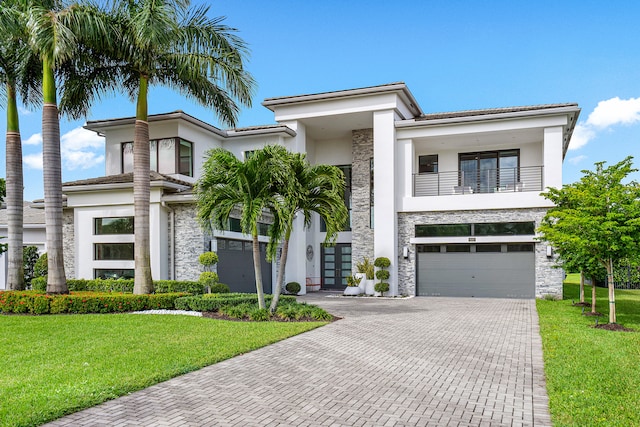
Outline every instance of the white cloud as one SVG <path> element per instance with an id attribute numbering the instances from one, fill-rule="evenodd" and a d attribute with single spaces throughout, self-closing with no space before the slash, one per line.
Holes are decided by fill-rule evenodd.
<path id="1" fill-rule="evenodd" d="M 35 133 L 37 134 L 33 134 L 27 139 L 22 141 L 23 146 L 24 145 L 40 145 L 42 142 L 42 137 L 41 133 Z"/>
<path id="2" fill-rule="evenodd" d="M 617 124 L 633 124 L 640 121 L 640 98 L 620 99 L 618 96 L 604 101 L 600 101 L 587 120 L 587 125 L 602 129 Z"/>
<path id="3" fill-rule="evenodd" d="M 104 137 L 98 136 L 97 133 L 78 127 L 68 132 L 61 136 L 61 154 L 65 169 L 71 170 L 80 169 L 89 169 L 104 162 Z"/>
<path id="4" fill-rule="evenodd" d="M 580 148 L 588 143 L 592 139 L 595 137 L 595 131 L 588 126 L 581 123 L 575 126 L 571 139 L 569 147 L 570 150 L 574 150 Z"/>
<path id="5" fill-rule="evenodd" d="M 575 165 L 581 162 L 587 158 L 587 156 L 585 155 L 577 155 L 579 156 L 572 157 L 566 160 L 570 163 L 574 165 Z"/>
<path id="6" fill-rule="evenodd" d="M 37 153 L 35 154 L 24 155 L 23 158 L 23 162 L 28 168 L 42 170 L 43 168 L 43 164 L 42 153 Z"/>
<path id="7" fill-rule="evenodd" d="M 611 127 L 617 125 L 632 125 L 640 122 L 640 98 L 620 99 L 618 96 L 607 100 L 600 101 L 594 109 L 589 115 L 586 121 L 576 125 L 572 137 L 569 148 L 571 150 L 579 149 L 596 137 L 598 133 Z"/>
<path id="8" fill-rule="evenodd" d="M 20 114 L 21 114 L 25 116 L 31 115 L 33 112 L 20 106 L 18 108 Z"/>

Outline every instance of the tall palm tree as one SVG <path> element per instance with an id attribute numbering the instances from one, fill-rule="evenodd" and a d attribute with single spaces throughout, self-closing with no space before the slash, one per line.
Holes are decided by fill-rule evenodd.
<path id="1" fill-rule="evenodd" d="M 5 32 L 0 40 L 0 92 L 4 92 L 6 99 L 7 122 L 6 133 L 6 196 L 8 227 L 8 272 L 7 283 L 9 290 L 24 290 L 23 253 L 23 188 L 22 149 L 18 113 L 18 96 L 20 95 L 26 104 L 37 104 L 40 92 L 39 63 L 27 45 L 26 28 L 20 8 L 21 2 L 14 0 L 5 0 L 0 6 L 0 21 Z"/>
<path id="2" fill-rule="evenodd" d="M 285 188 L 290 181 L 289 167 L 286 156 L 286 149 L 281 146 L 268 146 L 263 149 L 255 151 L 243 162 L 230 152 L 223 149 L 214 149 L 209 151 L 203 167 L 203 172 L 196 186 L 196 194 L 198 206 L 198 218 L 205 229 L 217 228 L 222 230 L 227 225 L 232 212 L 236 210 L 240 210 L 240 223 L 243 232 L 252 236 L 253 248 L 253 258 L 256 288 L 260 308 L 265 308 L 260 259 L 258 232 L 258 223 L 265 210 L 273 210 L 279 208 L 277 188 Z"/>
<path id="3" fill-rule="evenodd" d="M 326 232 L 325 243 L 335 243 L 339 231 L 343 230 L 348 218 L 348 211 L 344 202 L 345 181 L 343 172 L 338 167 L 327 165 L 310 165 L 306 159 L 305 154 L 297 153 L 288 153 L 288 161 L 290 174 L 290 180 L 286 186 L 277 190 L 280 196 L 277 200 L 278 208 L 273 210 L 275 220 L 270 229 L 270 251 L 272 256 L 278 241 L 282 240 L 282 250 L 278 270 L 277 278 L 269 311 L 274 312 L 277 307 L 284 279 L 289 243 L 296 214 L 302 214 L 305 227 L 310 227 L 313 212 L 317 213 L 326 223 Z"/>
<path id="4" fill-rule="evenodd" d="M 150 0 L 130 1 L 117 1 L 111 15 L 114 19 L 115 31 L 113 35 L 115 40 L 107 51 L 102 51 L 106 60 L 103 74 L 93 76 L 104 89 L 119 87 L 123 89 L 131 99 L 136 101 L 136 118 L 134 132 L 134 182 L 135 278 L 134 293 L 151 293 L 153 289 L 151 273 L 149 236 L 150 168 L 148 113 L 148 90 L 151 85 L 160 85 L 173 88 L 204 106 L 211 107 L 222 121 L 232 126 L 236 124 L 239 107 L 235 100 L 250 107 L 254 80 L 244 67 L 247 50 L 245 43 L 236 35 L 234 29 L 221 24 L 224 18 L 208 18 L 209 8 L 204 6 L 191 9 L 189 0 Z M 74 93 L 79 99 L 83 93 Z"/>
<path id="5" fill-rule="evenodd" d="M 48 273 L 47 292 L 51 294 L 68 293 L 64 268 L 62 224 L 62 190 L 59 115 L 57 100 L 56 72 L 79 51 L 79 46 L 85 44 L 98 47 L 108 41 L 103 15 L 90 4 L 68 3 L 63 0 L 23 0 L 26 5 L 25 12 L 30 45 L 42 62 L 42 84 L 43 104 L 42 125 L 45 214 L 48 260 Z"/>

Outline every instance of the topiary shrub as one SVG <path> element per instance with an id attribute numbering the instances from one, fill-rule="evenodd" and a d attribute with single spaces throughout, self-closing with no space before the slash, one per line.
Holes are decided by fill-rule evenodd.
<path id="1" fill-rule="evenodd" d="M 221 283 L 214 283 L 214 284 L 210 286 L 210 291 L 212 294 L 229 293 L 230 293 L 230 289 L 228 285 Z"/>
<path id="2" fill-rule="evenodd" d="M 386 270 L 380 270 L 376 271 L 376 278 L 381 281 L 388 280 L 390 276 L 390 272 Z"/>
<path id="3" fill-rule="evenodd" d="M 382 296 L 384 296 L 384 292 L 388 292 L 389 290 L 389 284 L 384 282 L 380 282 L 376 284 L 375 283 L 374 290 L 377 292 L 381 293 Z"/>
<path id="4" fill-rule="evenodd" d="M 286 291 L 290 294 L 296 295 L 300 292 L 301 288 L 301 285 L 297 282 L 288 282 L 285 287 Z"/>
<path id="5" fill-rule="evenodd" d="M 374 266 L 380 268 L 388 268 L 391 264 L 390 260 L 388 258 L 384 257 L 377 257 L 374 262 Z"/>
<path id="6" fill-rule="evenodd" d="M 198 260 L 201 265 L 203 265 L 206 271 L 211 271 L 211 268 L 216 264 L 217 264 L 219 259 L 217 254 L 214 252 L 205 252 L 201 254 L 200 255 L 198 259 Z"/>
<path id="7" fill-rule="evenodd" d="M 206 271 L 201 273 L 198 281 L 206 286 L 209 286 L 214 283 L 217 283 L 219 279 L 218 273 L 209 271 Z"/>

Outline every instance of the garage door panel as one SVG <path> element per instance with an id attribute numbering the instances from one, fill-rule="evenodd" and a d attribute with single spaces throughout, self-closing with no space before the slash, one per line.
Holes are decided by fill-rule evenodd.
<path id="1" fill-rule="evenodd" d="M 535 282 L 534 257 L 532 252 L 524 253 L 418 253 L 418 295 L 447 296 L 532 298 L 535 294 Z"/>

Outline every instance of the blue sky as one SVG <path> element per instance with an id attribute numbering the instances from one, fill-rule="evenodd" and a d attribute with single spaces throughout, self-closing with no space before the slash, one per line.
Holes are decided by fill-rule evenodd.
<path id="1" fill-rule="evenodd" d="M 226 24 L 236 28 L 251 50 L 248 68 L 258 82 L 252 108 L 244 109 L 239 120 L 240 126 L 274 123 L 272 113 L 260 105 L 264 98 L 344 89 L 404 81 L 426 113 L 469 109 L 566 102 L 577 102 L 582 109 L 576 134 L 564 163 L 564 182 L 574 182 L 597 161 L 616 162 L 632 154 L 640 167 L 640 56 L 638 52 L 640 3 L 632 1 L 458 1 L 452 0 L 393 3 L 386 1 L 326 1 L 322 2 L 245 0 L 241 1 L 209 1 L 212 16 L 227 16 Z M 79 130 L 85 120 L 69 122 L 63 119 L 61 123 L 63 163 L 63 182 L 104 175 L 104 144 L 100 139 Z M 24 145 L 25 199 L 31 200 L 42 197 L 41 144 L 41 112 L 23 110 L 20 117 L 21 132 Z M 182 110 L 220 127 L 213 113 L 165 89 L 152 88 L 149 101 L 150 114 Z M 94 106 L 86 120 L 92 120 L 135 115 L 135 106 L 124 97 L 107 96 Z M 0 162 L 0 177 L 5 175 L 5 164 Z M 0 149 L 4 154 L 4 137 Z"/>

